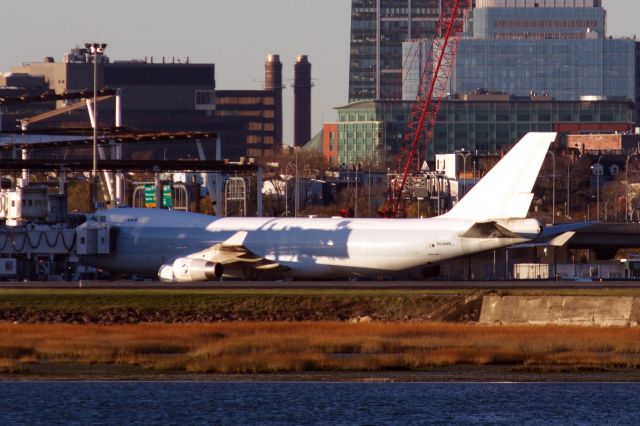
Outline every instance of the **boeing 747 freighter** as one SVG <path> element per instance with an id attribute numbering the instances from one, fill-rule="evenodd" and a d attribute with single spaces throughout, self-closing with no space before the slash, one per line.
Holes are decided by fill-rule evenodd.
<path id="1" fill-rule="evenodd" d="M 200 214 L 163 210 L 122 208 L 97 211 L 92 219 L 107 223 L 116 232 L 114 254 L 85 256 L 82 263 L 116 273 L 139 274 L 156 274 L 164 281 L 184 283 L 218 279 L 222 277 L 252 279 L 259 277 L 324 279 L 361 276 L 427 277 L 442 262 L 472 254 L 506 247 L 530 241 L 538 236 L 542 229 L 538 220 L 526 218 L 533 197 L 532 189 L 550 144 L 556 139 L 556 133 L 529 133 L 456 205 L 444 215 L 428 219 L 312 218 L 282 218 L 238 217 L 218 218 Z M 90 220 L 81 226 L 92 226 Z"/>

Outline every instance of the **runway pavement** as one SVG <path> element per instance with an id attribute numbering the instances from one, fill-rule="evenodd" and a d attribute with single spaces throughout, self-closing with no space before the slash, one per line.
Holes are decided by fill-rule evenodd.
<path id="1" fill-rule="evenodd" d="M 640 281 L 629 280 L 623 281 L 555 281 L 545 280 L 493 281 L 226 281 L 204 282 L 193 284 L 187 284 L 165 283 L 157 281 L 129 281 L 123 280 L 111 281 L 83 280 L 81 281 L 56 281 L 0 282 L 0 288 L 9 289 L 158 289 L 306 289 L 371 289 L 384 290 L 403 289 L 426 290 L 449 289 L 476 290 L 507 289 L 593 289 L 614 288 L 625 289 L 640 288 Z"/>

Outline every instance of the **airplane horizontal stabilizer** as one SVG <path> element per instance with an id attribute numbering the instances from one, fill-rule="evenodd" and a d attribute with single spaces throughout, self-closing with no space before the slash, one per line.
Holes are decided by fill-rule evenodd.
<path id="1" fill-rule="evenodd" d="M 548 242 L 549 245 L 555 247 L 561 247 L 565 245 L 575 234 L 575 232 L 565 232 L 565 233 L 558 236 L 554 238 Z"/>
<path id="2" fill-rule="evenodd" d="M 547 240 L 538 240 L 528 243 L 519 244 L 512 247 L 517 248 L 546 247 L 561 247 L 565 245 L 577 232 L 566 232 Z"/>

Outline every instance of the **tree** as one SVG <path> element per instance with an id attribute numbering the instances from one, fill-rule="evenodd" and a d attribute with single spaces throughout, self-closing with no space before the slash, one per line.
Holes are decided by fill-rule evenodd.
<path id="1" fill-rule="evenodd" d="M 270 193 L 264 200 L 264 209 L 267 214 L 277 216 L 288 215 L 293 215 L 295 208 L 295 201 L 297 197 L 299 214 L 308 214 L 307 210 L 310 207 L 313 179 L 321 179 L 323 172 L 326 167 L 326 161 L 321 153 L 298 150 L 297 152 L 290 148 L 262 158 L 261 163 L 265 170 L 263 178 L 270 188 Z M 296 194 L 296 174 L 298 179 L 298 194 Z M 285 209 L 285 203 L 289 206 Z"/>

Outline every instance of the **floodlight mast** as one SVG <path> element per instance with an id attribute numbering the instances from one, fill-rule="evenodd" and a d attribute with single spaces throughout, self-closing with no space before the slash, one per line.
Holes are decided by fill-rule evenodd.
<path id="1" fill-rule="evenodd" d="M 98 57 L 102 55 L 107 47 L 107 43 L 98 43 L 94 42 L 92 43 L 85 43 L 85 48 L 90 52 L 93 59 L 93 139 L 92 156 L 93 160 L 92 175 L 92 207 L 93 211 L 96 211 L 98 207 L 97 198 L 97 136 L 98 118 L 97 97 L 97 67 Z"/>

